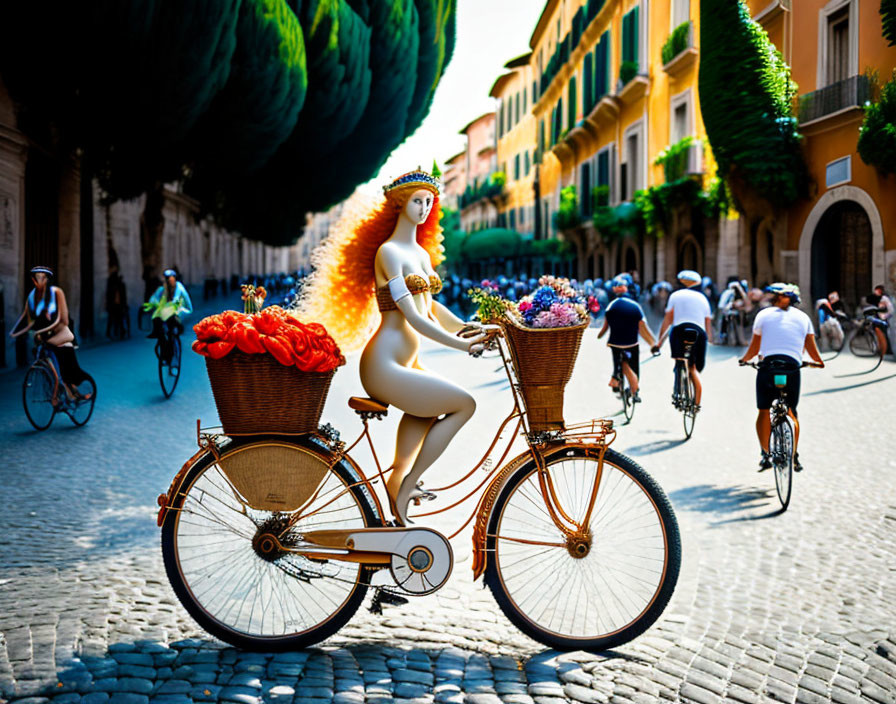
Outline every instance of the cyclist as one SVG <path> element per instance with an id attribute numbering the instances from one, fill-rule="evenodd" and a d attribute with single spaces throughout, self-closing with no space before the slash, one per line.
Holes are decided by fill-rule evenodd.
<path id="1" fill-rule="evenodd" d="M 873 290 L 873 294 L 879 298 L 878 303 L 878 310 L 876 318 L 883 322 L 885 325 L 875 325 L 882 332 L 887 344 L 880 348 L 889 352 L 893 351 L 890 339 L 892 331 L 891 324 L 894 312 L 894 305 L 891 299 L 887 294 L 883 285 L 876 285 Z M 878 339 L 880 342 L 880 335 L 878 334 Z"/>
<path id="2" fill-rule="evenodd" d="M 798 457 L 799 423 L 797 419 L 797 408 L 800 390 L 800 372 L 804 349 L 818 366 L 824 366 L 816 344 L 813 326 L 809 316 L 794 306 L 800 302 L 800 291 L 796 285 L 784 283 L 773 283 L 765 289 L 772 294 L 771 306 L 760 311 L 754 319 L 752 340 L 740 363 L 746 363 L 759 353 L 761 360 L 756 379 L 756 396 L 758 412 L 756 430 L 761 447 L 760 472 L 769 469 L 772 465 L 769 453 L 769 442 L 771 429 L 770 408 L 779 394 L 774 382 L 775 375 L 787 375 L 786 393 L 788 406 L 794 423 L 794 444 L 793 465 L 795 472 L 803 469 Z"/>
<path id="3" fill-rule="evenodd" d="M 664 318 L 661 326 L 658 343 L 651 349 L 655 355 L 662 345 L 668 331 L 672 357 L 676 359 L 684 358 L 684 341 L 688 332 L 697 337 L 689 361 L 689 373 L 694 385 L 695 397 L 695 411 L 699 411 L 702 394 L 702 386 L 699 373 L 704 369 L 707 343 L 712 341 L 711 334 L 711 310 L 707 297 L 698 289 L 702 280 L 700 274 L 692 270 L 682 270 L 678 275 L 678 279 L 683 288 L 672 293 L 667 303 Z"/>
<path id="4" fill-rule="evenodd" d="M 628 280 L 618 275 L 613 281 L 612 290 L 615 297 L 606 310 L 604 323 L 598 334 L 598 339 L 602 338 L 609 328 L 610 334 L 608 345 L 611 350 L 613 362 L 613 374 L 609 385 L 616 392 L 621 392 L 619 380 L 623 372 L 628 379 L 635 403 L 640 401 L 639 392 L 639 348 L 638 337 L 639 333 L 651 346 L 655 346 L 655 340 L 646 322 L 644 313 L 640 305 L 628 296 Z"/>
<path id="5" fill-rule="evenodd" d="M 53 270 L 45 266 L 35 266 L 30 271 L 34 288 L 28 295 L 23 313 L 16 322 L 10 336 L 15 338 L 29 331 L 33 332 L 37 342 L 47 344 L 53 352 L 59 366 L 59 374 L 63 382 L 62 386 L 71 401 L 80 396 L 76 387 L 85 380 L 85 376 L 77 361 L 74 346 L 74 335 L 69 327 L 69 316 L 66 298 L 62 289 L 51 284 L 54 277 Z"/>
<path id="6" fill-rule="evenodd" d="M 162 344 L 161 354 L 164 361 L 170 361 L 172 354 L 172 349 L 170 341 L 174 335 L 180 335 L 183 331 L 183 326 L 179 314 L 190 314 L 193 310 L 191 300 L 187 291 L 181 282 L 177 281 L 177 272 L 173 269 L 165 269 L 164 274 L 164 284 L 160 286 L 144 306 L 148 310 L 155 309 L 152 318 L 153 328 L 147 338 L 159 339 Z"/>

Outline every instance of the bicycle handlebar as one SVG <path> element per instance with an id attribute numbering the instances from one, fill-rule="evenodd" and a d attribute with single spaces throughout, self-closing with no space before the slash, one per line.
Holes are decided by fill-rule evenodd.
<path id="1" fill-rule="evenodd" d="M 824 365 L 809 361 L 803 360 L 799 368 L 810 367 L 819 368 L 823 368 Z M 762 367 L 760 367 L 759 363 L 753 362 L 745 362 L 741 360 L 737 360 L 740 367 L 748 366 L 758 370 Z"/>

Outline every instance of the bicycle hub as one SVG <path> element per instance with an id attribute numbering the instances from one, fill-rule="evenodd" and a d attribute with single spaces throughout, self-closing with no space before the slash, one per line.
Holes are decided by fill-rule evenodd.
<path id="1" fill-rule="evenodd" d="M 570 555 L 575 559 L 583 559 L 589 554 L 592 546 L 592 540 L 590 534 L 572 536 L 567 539 L 567 549 Z"/>

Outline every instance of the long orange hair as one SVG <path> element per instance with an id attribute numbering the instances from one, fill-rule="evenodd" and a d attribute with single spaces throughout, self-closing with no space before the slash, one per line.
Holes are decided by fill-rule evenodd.
<path id="1" fill-rule="evenodd" d="M 393 234 L 400 214 L 413 193 L 421 189 L 420 184 L 393 189 L 385 199 L 364 214 L 349 212 L 340 220 L 312 255 L 313 272 L 305 283 L 296 312 L 302 320 L 322 323 L 344 353 L 361 349 L 372 336 L 381 319 L 375 297 L 375 258 L 378 250 Z M 444 260 L 442 228 L 439 223 L 442 215 L 438 195 L 434 194 L 434 203 L 428 218 L 416 228 L 416 241 L 428 252 L 433 268 Z"/>

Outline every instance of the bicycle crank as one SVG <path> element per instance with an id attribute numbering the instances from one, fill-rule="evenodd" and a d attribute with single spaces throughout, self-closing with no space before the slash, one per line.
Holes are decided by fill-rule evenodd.
<path id="1" fill-rule="evenodd" d="M 325 556 L 330 559 L 389 565 L 393 579 L 402 590 L 415 595 L 424 595 L 434 592 L 444 585 L 451 573 L 453 566 L 453 552 L 449 541 L 437 531 L 425 528 L 389 527 L 347 530 L 326 530 L 310 531 L 301 535 L 302 547 L 292 549 L 318 559 Z"/>

